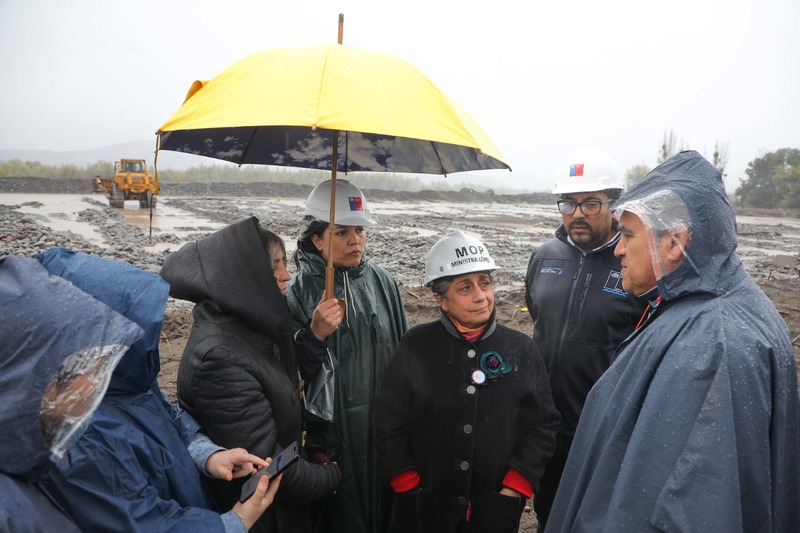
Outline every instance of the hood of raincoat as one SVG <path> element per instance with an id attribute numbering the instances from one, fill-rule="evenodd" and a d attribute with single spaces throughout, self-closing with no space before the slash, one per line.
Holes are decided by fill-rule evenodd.
<path id="1" fill-rule="evenodd" d="M 131 346 L 114 371 L 107 394 L 114 394 L 146 392 L 156 379 L 160 370 L 159 341 L 169 289 L 169 285 L 157 275 L 147 272 L 127 263 L 97 257 L 80 252 L 70 251 L 63 248 L 54 248 L 35 256 L 51 274 L 64 278 L 82 290 L 137 324 L 144 330 L 144 336 Z"/>
<path id="2" fill-rule="evenodd" d="M 674 156 L 655 168 L 612 206 L 615 216 L 621 216 L 624 211 L 630 211 L 637 215 L 651 231 L 651 237 L 668 232 L 690 231 L 690 242 L 684 251 L 685 261 L 674 270 L 662 277 L 657 273 L 662 269 L 657 257 L 651 258 L 657 275 L 659 294 L 663 300 L 674 299 L 686 294 L 703 293 L 714 295 L 725 294 L 736 280 L 732 274 L 740 267 L 740 261 L 735 252 L 737 246 L 735 213 L 726 193 L 720 172 L 696 151 L 684 151 Z"/>
<path id="3" fill-rule="evenodd" d="M 39 262 L 31 258 L 8 256 L 0 260 L 0 347 L 0 424 L 3 430 L 0 434 L 0 470 L 5 473 L 35 480 L 49 469 L 72 443 L 81 436 L 108 385 L 109 377 L 125 351 L 143 335 L 141 328 L 89 295 L 57 276 L 51 276 Z M 62 381 L 73 376 L 70 371 L 85 372 L 86 364 L 61 367 L 69 356 L 71 364 L 78 360 L 91 361 L 94 402 L 81 416 L 66 417 L 56 433 L 60 442 L 46 443 L 40 420 L 40 411 L 45 390 L 56 375 Z"/>
<path id="4" fill-rule="evenodd" d="M 199 303 L 209 301 L 213 302 L 220 312 L 238 317 L 254 330 L 262 332 L 273 338 L 289 335 L 291 331 L 289 312 L 286 305 L 275 305 L 275 301 L 284 301 L 276 280 L 266 251 L 257 233 L 258 218 L 251 217 L 224 228 L 197 241 L 188 243 L 167 257 L 160 272 L 161 276 L 169 282 L 171 297 Z"/>

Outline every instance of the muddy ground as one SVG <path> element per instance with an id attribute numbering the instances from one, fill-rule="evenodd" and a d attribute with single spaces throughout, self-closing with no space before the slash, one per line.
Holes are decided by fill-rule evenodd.
<path id="1" fill-rule="evenodd" d="M 88 183 L 66 182 L 34 178 L 0 178 L 0 257 L 10 254 L 29 255 L 57 245 L 124 261 L 157 273 L 166 255 L 188 241 L 250 215 L 258 216 L 262 223 L 286 239 L 290 252 L 302 227 L 302 203 L 311 187 L 286 184 L 189 184 L 164 186 L 151 227 L 131 224 L 131 211 L 109 208 L 102 195 L 92 194 Z M 523 283 L 527 259 L 536 245 L 551 237 L 560 220 L 553 205 L 554 199 L 550 194 L 497 195 L 466 190 L 454 192 L 421 191 L 417 193 L 364 190 L 380 224 L 368 229 L 370 257 L 386 267 L 398 279 L 408 318 L 413 325 L 437 319 L 439 310 L 429 292 L 420 286 L 424 254 L 440 236 L 455 228 L 475 233 L 483 240 L 502 269 L 496 272 L 496 300 L 498 321 L 530 335 L 533 323 L 525 310 Z M 797 264 L 800 247 L 800 220 L 797 213 L 740 211 L 738 234 L 740 255 L 747 269 L 773 302 L 788 326 L 797 357 L 800 362 L 800 271 Z M 160 386 L 174 398 L 177 369 L 191 326 L 191 306 L 185 302 L 169 300 L 162 330 Z M 80 194 L 85 207 L 75 217 L 101 234 L 103 242 L 99 244 L 73 232 L 52 230 L 69 215 L 47 210 L 48 193 Z M 183 213 L 191 222 L 167 232 L 161 228 L 172 213 Z M 14 203 L 14 196 L 1 193 L 37 193 L 37 199 L 24 205 Z M 535 514 L 525 512 L 520 531 L 535 532 Z"/>

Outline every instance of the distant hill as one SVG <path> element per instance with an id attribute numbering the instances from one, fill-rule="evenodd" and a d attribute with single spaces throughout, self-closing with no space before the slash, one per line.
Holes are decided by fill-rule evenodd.
<path id="1" fill-rule="evenodd" d="M 46 165 L 63 165 L 68 164 L 82 166 L 87 166 L 100 161 L 112 162 L 124 158 L 146 159 L 149 166 L 153 164 L 155 148 L 155 140 L 150 141 L 136 141 L 111 145 L 89 150 L 68 151 L 0 149 L 0 161 L 7 161 L 16 159 L 24 161 L 38 161 Z M 181 170 L 203 165 L 229 165 L 225 162 L 176 152 L 160 151 L 158 161 L 159 168 Z"/>

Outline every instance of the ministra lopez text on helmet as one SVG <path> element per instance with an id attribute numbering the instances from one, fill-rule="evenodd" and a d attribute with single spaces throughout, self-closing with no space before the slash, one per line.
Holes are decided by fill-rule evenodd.
<path id="1" fill-rule="evenodd" d="M 424 285 L 443 277 L 456 276 L 473 272 L 492 271 L 497 269 L 495 262 L 482 242 L 476 238 L 459 230 L 442 237 L 427 253 Z"/>

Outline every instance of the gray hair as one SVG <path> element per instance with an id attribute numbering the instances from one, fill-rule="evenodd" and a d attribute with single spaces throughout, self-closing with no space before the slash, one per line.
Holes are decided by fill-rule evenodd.
<path id="1" fill-rule="evenodd" d="M 457 278 L 466 274 L 460 274 L 458 275 L 441 277 L 431 281 L 428 285 L 433 293 L 446 300 L 446 294 L 452 281 Z M 486 273 L 493 282 L 492 271 L 482 271 L 474 273 Z"/>

